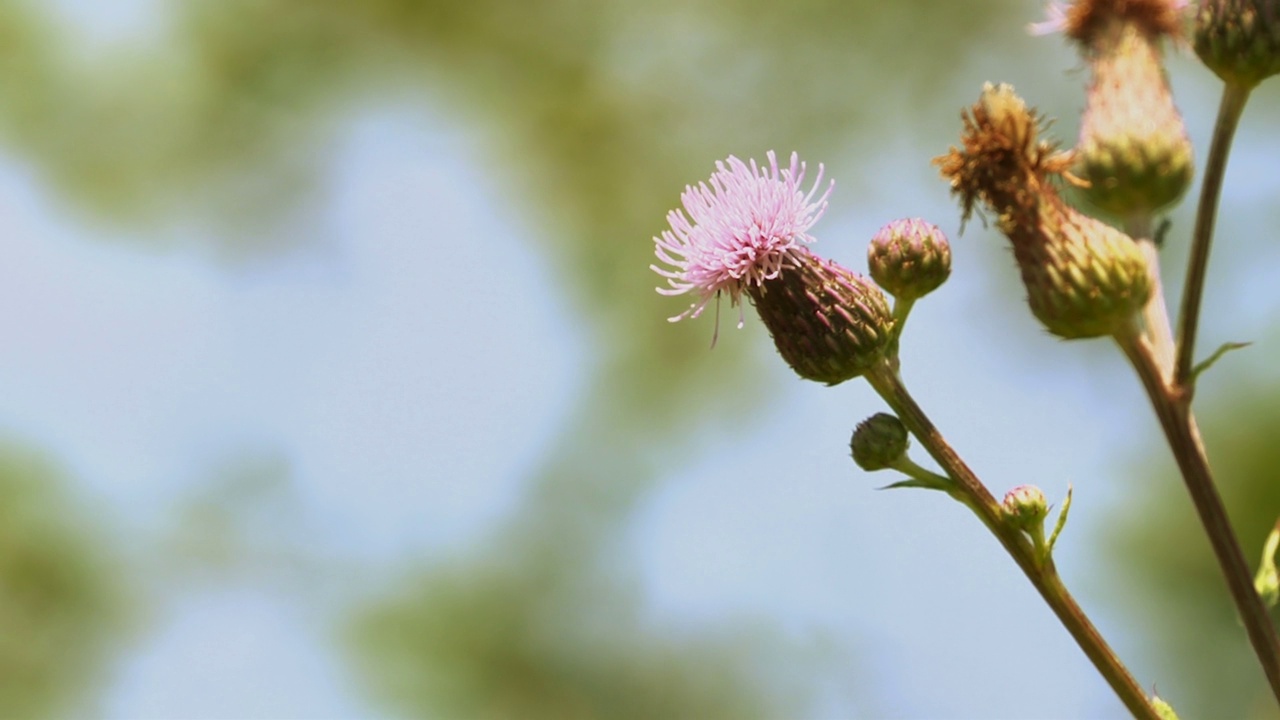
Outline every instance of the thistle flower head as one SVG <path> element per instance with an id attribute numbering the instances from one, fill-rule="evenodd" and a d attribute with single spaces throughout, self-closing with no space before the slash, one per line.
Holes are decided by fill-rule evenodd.
<path id="1" fill-rule="evenodd" d="M 1147 217 L 1177 201 L 1191 184 L 1193 172 L 1193 152 L 1183 119 L 1176 108 L 1158 44 L 1151 32 L 1137 22 L 1124 21 L 1098 28 L 1088 39 L 1084 54 L 1093 71 L 1076 152 L 1076 174 L 1088 183 L 1083 194 L 1097 207 L 1120 218 Z"/>
<path id="2" fill-rule="evenodd" d="M 802 246 L 788 251 L 784 268 L 777 276 L 745 288 L 768 330 L 779 353 L 799 377 L 832 385 L 860 376 L 884 359 L 892 337 L 893 317 L 883 292 L 870 280 L 831 261 L 820 258 Z"/>
<path id="3" fill-rule="evenodd" d="M 1053 144 L 1035 139 L 1041 120 L 1006 86 L 986 87 L 980 100 L 964 116 L 963 147 L 934 160 L 962 200 L 966 218 L 977 200 L 998 214 L 997 227 L 1010 239 L 1033 313 L 1054 334 L 1064 338 L 1087 338 L 1130 331 L 1134 316 L 1150 297 L 1152 282 L 1141 251 L 1131 237 L 1072 208 L 1063 201 L 1050 177 L 1064 174 L 1072 157 L 1054 151 Z"/>
<path id="4" fill-rule="evenodd" d="M 1029 29 L 1032 34 L 1041 35 L 1059 32 L 1087 47 L 1092 45 L 1097 34 L 1116 24 L 1127 24 L 1138 27 L 1151 38 L 1168 37 L 1179 38 L 1183 31 L 1183 20 L 1189 0 L 1074 0 L 1070 2 L 1050 2 L 1046 21 L 1030 25 Z"/>
<path id="5" fill-rule="evenodd" d="M 1272 75 L 1280 74 L 1280 0 L 1202 0 L 1195 18 L 1194 45 L 1197 54 L 1206 65 L 1225 82 L 1234 83 L 1251 88 Z"/>
<path id="6" fill-rule="evenodd" d="M 726 292 L 732 305 L 738 305 L 743 292 L 781 274 L 789 252 L 813 241 L 808 231 L 825 210 L 833 181 L 821 195 L 822 165 L 808 193 L 802 189 L 806 167 L 793 152 L 789 167 L 780 168 L 774 152 L 769 151 L 767 166 L 759 166 L 753 159 L 748 164 L 732 156 L 716 163 L 716 170 L 708 181 L 687 187 L 681 197 L 684 210 L 672 210 L 667 217 L 670 228 L 655 238 L 655 254 L 662 264 L 649 267 L 667 280 L 667 287 L 657 288 L 663 295 L 695 294 L 695 299 L 688 309 L 669 320 L 698 317 L 713 297 Z"/>

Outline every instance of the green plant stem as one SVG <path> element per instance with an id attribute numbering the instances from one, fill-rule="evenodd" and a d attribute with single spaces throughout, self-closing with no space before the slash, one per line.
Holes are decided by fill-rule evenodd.
<path id="1" fill-rule="evenodd" d="M 1199 317 L 1218 204 L 1232 141 L 1253 87 L 1228 82 L 1224 88 L 1209 150 L 1193 232 L 1192 244 L 1180 314 L 1176 361 L 1172 387 L 1178 393 L 1187 395 L 1187 404 L 1194 392 L 1192 371 Z"/>
<path id="2" fill-rule="evenodd" d="M 888 360 L 869 370 L 865 376 L 869 383 L 894 411 L 919 442 L 957 485 L 965 504 L 969 506 L 1008 552 L 1129 711 L 1136 717 L 1157 720 L 1159 716 L 1142 688 L 1104 640 L 1065 587 L 1051 558 L 1038 556 L 1030 539 L 1023 533 L 1003 521 L 999 504 L 974 473 L 958 456 L 910 395 Z"/>
<path id="3" fill-rule="evenodd" d="M 1164 381 L 1159 365 L 1150 347 L 1136 332 L 1116 335 L 1118 343 L 1137 371 L 1149 397 L 1224 576 L 1242 622 L 1274 695 L 1280 702 L 1280 642 L 1265 605 L 1255 589 L 1253 577 L 1230 522 L 1224 505 L 1217 491 L 1196 423 L 1190 408 L 1190 395 L 1178 392 Z"/>
<path id="4" fill-rule="evenodd" d="M 1171 377 L 1175 360 L 1175 347 L 1163 290 L 1159 260 L 1159 254 L 1152 231 L 1152 218 L 1148 212 L 1142 215 L 1129 218 L 1125 223 L 1125 230 L 1137 243 L 1144 256 L 1152 282 L 1151 296 L 1142 311 L 1144 327 L 1156 358 L 1165 377 Z"/>

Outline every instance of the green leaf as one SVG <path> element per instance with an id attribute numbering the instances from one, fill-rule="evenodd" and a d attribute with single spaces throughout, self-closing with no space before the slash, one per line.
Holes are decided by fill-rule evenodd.
<path id="1" fill-rule="evenodd" d="M 1208 369 L 1229 351 L 1245 348 L 1252 344 L 1251 342 L 1228 342 L 1220 346 L 1210 357 L 1194 366 L 1190 375 L 1190 379 L 1192 382 L 1204 371 Z"/>
<path id="2" fill-rule="evenodd" d="M 1073 487 L 1069 484 L 1067 493 L 1053 530 L 1046 545 L 1046 556 L 1051 556 L 1056 541 L 1059 535 L 1065 526 L 1071 504 L 1072 498 Z"/>

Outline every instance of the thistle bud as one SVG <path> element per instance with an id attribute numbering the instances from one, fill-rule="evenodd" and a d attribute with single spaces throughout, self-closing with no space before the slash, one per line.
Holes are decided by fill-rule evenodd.
<path id="1" fill-rule="evenodd" d="M 1040 489 L 1032 485 L 1022 485 L 1010 490 L 1005 496 L 1001 504 L 1002 511 L 1005 517 L 1010 524 L 1020 530 L 1029 531 L 1042 527 L 1049 510 L 1046 498 Z"/>
<path id="2" fill-rule="evenodd" d="M 1091 36 L 1093 44 L 1086 54 L 1093 71 L 1076 152 L 1076 174 L 1089 183 L 1083 194 L 1095 206 L 1118 217 L 1149 216 L 1179 200 L 1191 184 L 1193 173 L 1193 151 L 1182 117 L 1175 106 L 1156 39 L 1132 23 L 1115 23 Z"/>
<path id="3" fill-rule="evenodd" d="M 1196 52 L 1205 65 L 1224 81 L 1251 88 L 1267 78 L 1280 72 L 1280 0 L 1201 0 L 1196 14 L 1193 41 Z"/>
<path id="4" fill-rule="evenodd" d="M 779 353 L 795 372 L 803 378 L 833 385 L 860 376 L 883 358 L 891 337 L 893 321 L 884 293 L 871 281 L 831 261 L 823 260 L 801 246 L 789 250 L 777 276 L 745 289 L 773 339 Z"/>
<path id="5" fill-rule="evenodd" d="M 896 416 L 885 413 L 877 413 L 858 424 L 851 438 L 850 444 L 852 457 L 857 465 L 868 472 L 873 472 L 891 467 L 906 454 L 909 444 L 909 432 Z"/>
<path id="6" fill-rule="evenodd" d="M 949 243 L 944 233 L 937 227 L 921 219 L 901 219 L 885 225 L 873 238 L 868 249 L 868 261 L 871 277 L 884 289 L 902 301 L 913 301 L 928 294 L 942 285 L 949 277 L 951 266 L 951 253 Z"/>

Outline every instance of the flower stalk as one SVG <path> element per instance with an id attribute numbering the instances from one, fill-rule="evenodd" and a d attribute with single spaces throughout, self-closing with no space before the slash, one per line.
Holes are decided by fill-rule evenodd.
<path id="1" fill-rule="evenodd" d="M 897 372 L 886 360 L 864 373 L 866 380 L 895 412 L 902 422 L 955 484 L 955 492 L 1003 546 L 1131 714 L 1138 719 L 1159 720 L 1160 715 L 1148 696 L 1075 601 L 1063 582 L 1051 557 L 1038 553 L 1030 537 L 1004 520 L 1001 505 L 946 441 L 908 391 Z"/>
<path id="2" fill-rule="evenodd" d="M 1194 393 L 1193 361 L 1204 287 L 1217 212 L 1226 166 L 1234 136 L 1252 89 L 1246 85 L 1229 82 L 1224 86 L 1206 165 L 1194 226 L 1191 249 L 1180 314 L 1176 361 L 1173 379 L 1173 390 L 1180 395 L 1185 395 L 1188 405 Z"/>
<path id="3" fill-rule="evenodd" d="M 1274 695 L 1280 701 L 1280 643 L 1266 607 L 1254 587 L 1253 578 L 1216 487 L 1198 429 L 1189 405 L 1189 396 L 1166 384 L 1157 360 L 1148 344 L 1140 338 L 1117 337 L 1117 341 L 1136 370 L 1146 390 L 1222 571 L 1248 637 Z"/>

